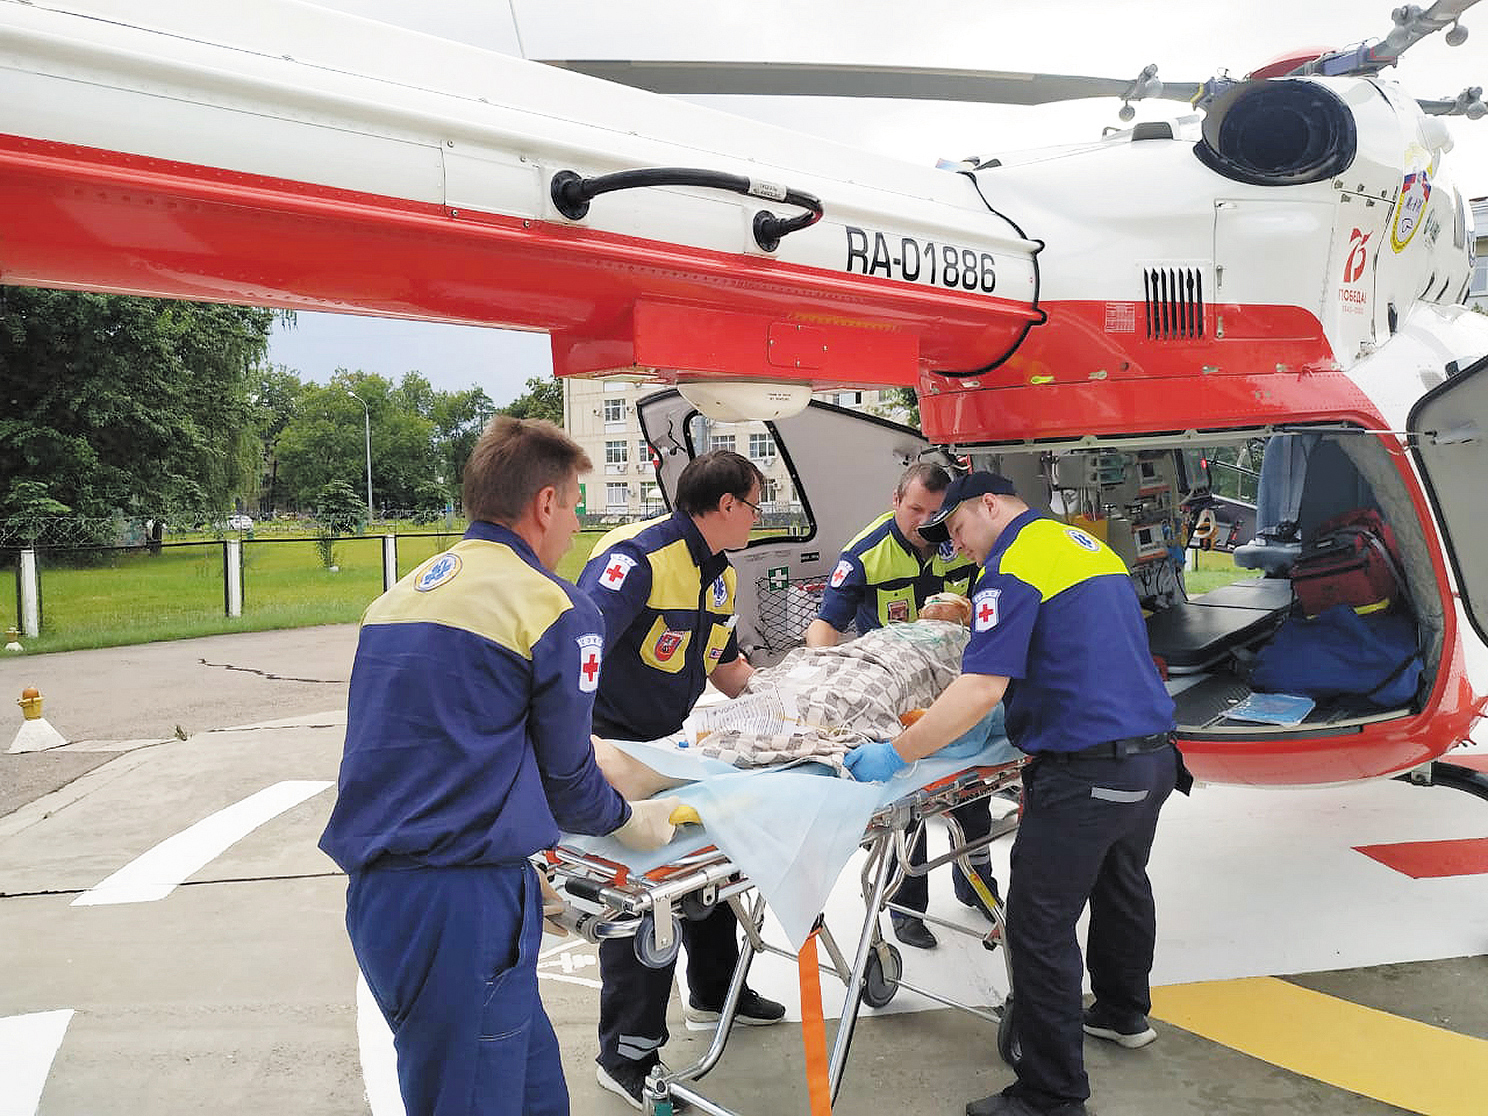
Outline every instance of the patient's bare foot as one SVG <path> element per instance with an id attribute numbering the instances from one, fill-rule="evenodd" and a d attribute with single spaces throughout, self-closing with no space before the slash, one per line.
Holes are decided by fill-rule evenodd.
<path id="1" fill-rule="evenodd" d="M 624 752 L 613 744 L 597 736 L 591 736 L 598 765 L 608 782 L 629 802 L 649 798 L 661 791 L 683 785 L 687 780 L 666 778 L 648 765 Z"/>

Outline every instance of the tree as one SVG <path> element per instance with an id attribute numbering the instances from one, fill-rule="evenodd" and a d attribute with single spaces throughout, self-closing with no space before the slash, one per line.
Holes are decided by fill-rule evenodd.
<path id="1" fill-rule="evenodd" d="M 18 480 L 43 485 L 43 495 L 88 518 L 103 518 L 116 512 L 158 518 L 167 515 L 214 519 L 225 515 L 240 494 L 256 491 L 260 450 L 250 391 L 255 369 L 265 353 L 274 311 L 263 309 L 9 287 L 0 292 L 0 398 L 6 402 L 0 422 L 0 493 L 12 493 Z"/>
<path id="2" fill-rule="evenodd" d="M 369 418 L 374 499 L 381 507 L 402 510 L 418 507 L 439 472 L 440 456 L 436 447 L 434 422 L 407 407 L 409 397 L 380 376 L 338 369 L 328 385 L 305 385 L 295 413 L 280 434 L 276 444 L 279 484 L 300 507 L 311 505 L 319 491 L 333 481 L 342 481 L 365 495 L 365 457 L 364 412 L 358 398 L 366 401 Z"/>
<path id="3" fill-rule="evenodd" d="M 531 377 L 526 382 L 526 391 L 499 412 L 515 418 L 545 419 L 559 426 L 563 426 L 563 395 L 561 381 L 551 377 Z"/>
<path id="4" fill-rule="evenodd" d="M 360 494 L 344 481 L 333 481 L 322 487 L 316 494 L 313 514 L 317 529 L 316 546 L 323 565 L 328 569 L 336 568 L 334 544 L 336 537 L 356 531 L 365 523 L 366 506 Z"/>

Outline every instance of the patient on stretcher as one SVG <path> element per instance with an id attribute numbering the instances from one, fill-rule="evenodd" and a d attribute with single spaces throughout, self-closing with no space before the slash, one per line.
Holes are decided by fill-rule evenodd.
<path id="1" fill-rule="evenodd" d="M 945 594 L 926 603 L 917 622 L 887 625 L 833 648 L 795 648 L 777 665 L 757 671 L 737 699 L 693 712 L 689 747 L 739 767 L 775 766 L 810 760 L 829 765 L 843 775 L 842 758 L 850 748 L 871 740 L 891 739 L 901 731 L 906 717 L 929 706 L 959 673 L 971 607 L 964 597 Z M 680 784 L 596 736 L 594 740 L 597 762 L 608 779 L 627 799 L 644 798 Z M 1001 734 L 1001 708 L 968 735 L 968 751 L 978 751 L 990 731 Z"/>

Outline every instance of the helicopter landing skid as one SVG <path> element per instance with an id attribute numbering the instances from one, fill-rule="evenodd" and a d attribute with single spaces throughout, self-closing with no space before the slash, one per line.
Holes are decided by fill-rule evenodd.
<path id="1" fill-rule="evenodd" d="M 1428 786 L 1439 785 L 1458 789 L 1488 801 L 1488 774 L 1460 764 L 1438 760 L 1396 777 L 1417 785 Z"/>

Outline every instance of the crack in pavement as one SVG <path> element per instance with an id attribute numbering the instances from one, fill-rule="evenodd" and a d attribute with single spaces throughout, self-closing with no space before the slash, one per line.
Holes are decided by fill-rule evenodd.
<path id="1" fill-rule="evenodd" d="M 241 667 L 225 663 L 213 663 L 202 658 L 197 661 L 202 665 L 209 667 L 259 675 L 268 680 L 277 680 L 307 683 L 337 685 L 346 685 L 348 680 L 344 679 L 334 679 L 304 678 L 280 675 L 253 668 Z"/>

